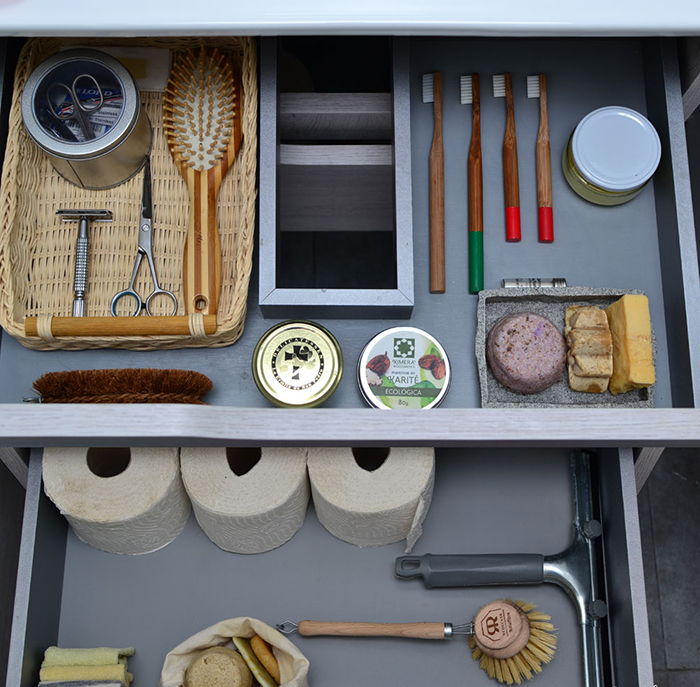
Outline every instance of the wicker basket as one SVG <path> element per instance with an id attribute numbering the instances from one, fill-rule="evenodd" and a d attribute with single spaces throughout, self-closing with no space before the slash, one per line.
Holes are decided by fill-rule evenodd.
<path id="1" fill-rule="evenodd" d="M 0 325 L 25 346 L 36 350 L 104 348 L 148 349 L 227 346 L 235 342 L 243 332 L 254 242 L 257 158 L 257 54 L 254 38 L 188 39 L 81 39 L 31 39 L 25 45 L 19 59 L 10 114 L 8 139 L 0 189 Z M 68 183 L 54 170 L 47 156 L 29 139 L 22 122 L 20 103 L 24 84 L 36 66 L 64 45 L 108 45 L 161 47 L 176 50 L 198 46 L 203 43 L 227 50 L 240 65 L 244 92 L 243 141 L 237 160 L 221 187 L 218 212 L 221 239 L 223 279 L 218 308 L 216 333 L 205 336 L 195 320 L 190 336 L 129 336 L 53 338 L 47 325 L 49 316 L 70 316 L 73 297 L 73 274 L 77 224 L 60 222 L 55 213 L 58 208 L 103 208 L 113 211 L 114 222 L 90 224 L 90 260 L 86 315 L 108 316 L 112 297 L 128 284 L 136 255 L 142 184 L 142 174 L 112 189 L 91 192 Z M 153 127 L 152 166 L 154 210 L 154 255 L 160 285 L 178 296 L 180 315 L 184 314 L 182 291 L 182 256 L 189 210 L 186 186 L 170 155 L 162 128 L 162 93 L 143 93 L 142 99 Z M 39 316 L 43 338 L 26 337 L 24 323 L 25 316 Z M 149 271 L 142 267 L 135 290 L 146 295 L 153 289 Z M 154 304 L 154 315 L 168 315 L 171 306 L 166 302 Z"/>

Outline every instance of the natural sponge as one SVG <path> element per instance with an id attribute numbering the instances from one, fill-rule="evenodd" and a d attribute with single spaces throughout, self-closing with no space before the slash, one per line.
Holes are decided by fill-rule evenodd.
<path id="1" fill-rule="evenodd" d="M 185 687 L 252 687 L 252 674 L 246 663 L 239 653 L 230 648 L 222 647 L 214 647 L 205 650 L 194 659 L 187 669 L 185 675 Z"/>

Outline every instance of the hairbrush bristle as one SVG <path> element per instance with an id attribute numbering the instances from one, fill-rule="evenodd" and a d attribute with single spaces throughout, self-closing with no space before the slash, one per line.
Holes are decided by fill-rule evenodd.
<path id="1" fill-rule="evenodd" d="M 529 75 L 526 80 L 527 88 L 527 98 L 540 98 L 540 79 L 539 75 Z"/>
<path id="2" fill-rule="evenodd" d="M 503 659 L 497 659 L 487 655 L 478 647 L 475 639 L 472 635 L 468 640 L 473 659 L 479 662 L 480 668 L 484 670 L 489 677 L 507 685 L 521 684 L 523 679 L 529 679 L 542 671 L 542 665 L 550 662 L 556 650 L 557 638 L 554 627 L 550 622 L 550 616 L 535 610 L 535 605 L 531 603 L 526 603 L 521 600 L 502 599 L 501 601 L 520 607 L 527 617 L 530 627 L 530 635 L 527 645 L 517 654 L 511 658 Z"/>
<path id="3" fill-rule="evenodd" d="M 198 51 L 190 50 L 178 54 L 173 65 L 164 96 L 164 128 L 167 141 L 174 158 L 197 170 L 204 170 L 212 167 L 222 158 L 228 147 L 233 133 L 234 118 L 239 116 L 239 93 L 230 60 L 220 50 L 202 48 Z"/>
<path id="4" fill-rule="evenodd" d="M 213 387 L 211 380 L 201 373 L 187 370 L 146 368 L 142 369 L 125 368 L 121 369 L 86 370 L 46 373 L 34 382 L 33 387 L 40 394 L 42 403 L 187 403 L 202 404 L 201 397 L 208 393 Z"/>
<path id="5" fill-rule="evenodd" d="M 460 103 L 464 105 L 473 103 L 473 90 L 472 75 L 464 75 L 460 77 Z"/>
<path id="6" fill-rule="evenodd" d="M 429 73 L 423 74 L 422 79 L 422 99 L 424 103 L 430 103 L 434 101 L 434 73 Z"/>
<path id="7" fill-rule="evenodd" d="M 505 78 L 505 74 L 498 75 L 493 75 L 493 97 L 498 98 L 505 97 L 506 93 Z"/>

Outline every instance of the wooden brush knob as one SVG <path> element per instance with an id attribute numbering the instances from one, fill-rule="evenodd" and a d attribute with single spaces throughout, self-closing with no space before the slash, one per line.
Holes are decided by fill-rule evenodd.
<path id="1" fill-rule="evenodd" d="M 516 605 L 508 601 L 500 600 L 488 604 L 479 611 L 474 620 L 474 638 L 479 648 L 487 655 L 493 658 L 500 659 L 511 658 L 524 649 L 530 639 L 530 628 L 529 621 L 525 613 Z"/>

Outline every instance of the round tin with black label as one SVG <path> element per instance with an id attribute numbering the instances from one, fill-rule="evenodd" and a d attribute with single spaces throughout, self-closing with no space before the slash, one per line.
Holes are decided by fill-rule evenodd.
<path id="1" fill-rule="evenodd" d="M 439 406 L 448 392 L 451 381 L 451 368 L 446 352 L 438 341 L 429 333 L 414 327 L 394 327 L 381 332 L 370 341 L 363 351 L 358 362 L 358 382 L 363 395 L 369 405 L 383 410 L 398 409 L 426 409 Z"/>
<path id="2" fill-rule="evenodd" d="M 271 328 L 261 337 L 254 350 L 252 364 L 253 375 L 260 392 L 273 403 L 282 407 L 313 407 L 324 403 L 335 391 L 342 377 L 343 369 L 343 355 L 339 344 L 331 333 L 316 323 L 304 321 L 285 321 Z"/>

